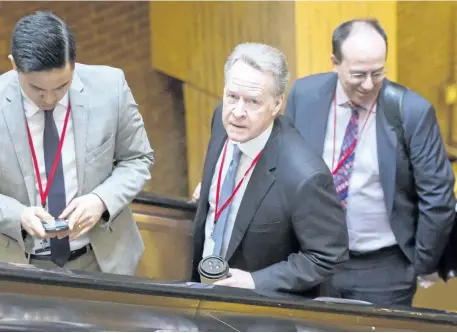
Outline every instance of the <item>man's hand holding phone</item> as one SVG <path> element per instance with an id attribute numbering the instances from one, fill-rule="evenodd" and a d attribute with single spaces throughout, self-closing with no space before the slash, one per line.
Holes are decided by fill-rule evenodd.
<path id="1" fill-rule="evenodd" d="M 46 234 L 53 233 L 57 233 L 61 232 L 66 231 L 69 229 L 68 221 L 64 219 L 56 219 L 53 221 L 48 223 L 43 221 L 42 222 Z"/>
<path id="2" fill-rule="evenodd" d="M 45 210 L 41 207 L 32 206 L 34 207 L 27 207 L 23 212 L 20 219 L 23 227 L 29 234 L 35 238 L 41 239 L 46 238 L 53 238 L 55 237 L 62 238 L 70 234 L 69 233 L 68 224 L 66 228 L 65 228 L 62 221 L 57 221 Z"/>

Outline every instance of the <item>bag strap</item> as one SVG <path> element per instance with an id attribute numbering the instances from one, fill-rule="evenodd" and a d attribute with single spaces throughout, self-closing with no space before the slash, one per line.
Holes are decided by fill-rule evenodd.
<path id="1" fill-rule="evenodd" d="M 387 120 L 394 129 L 395 130 L 398 142 L 402 145 L 405 153 L 409 158 L 409 150 L 406 141 L 404 133 L 402 117 L 402 104 L 404 95 L 408 89 L 396 83 L 386 80 L 382 91 L 382 95 L 384 100 L 384 106 L 383 110 L 387 119 Z"/>

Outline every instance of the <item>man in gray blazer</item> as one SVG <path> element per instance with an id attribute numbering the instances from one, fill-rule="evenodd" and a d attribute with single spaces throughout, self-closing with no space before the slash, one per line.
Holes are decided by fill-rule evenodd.
<path id="1" fill-rule="evenodd" d="M 435 272 L 453 223 L 455 202 L 453 191 L 454 176 L 443 145 L 433 106 L 427 100 L 409 89 L 404 96 L 401 109 L 406 149 L 398 142 L 395 130 L 386 117 L 386 102 L 383 92 L 388 81 L 385 77 L 385 65 L 387 49 L 387 35 L 377 21 L 365 20 L 353 20 L 341 24 L 333 33 L 333 53 L 331 57 L 336 73 L 326 73 L 313 75 L 297 80 L 291 91 L 287 104 L 286 113 L 314 151 L 323 157 L 332 172 L 341 202 L 346 212 L 349 235 L 350 258 L 332 278 L 330 292 L 331 296 L 363 300 L 386 306 L 397 304 L 411 305 L 416 289 L 416 276 Z"/>
<path id="2" fill-rule="evenodd" d="M 143 242 L 128 205 L 150 177 L 150 168 L 153 162 L 153 156 L 138 108 L 121 70 L 104 66 L 90 66 L 75 63 L 76 49 L 74 38 L 68 26 L 59 18 L 51 13 L 38 12 L 20 19 L 12 34 L 10 60 L 14 69 L 0 76 L 0 141 L 1 145 L 0 164 L 0 261 L 29 263 L 42 267 L 61 267 L 132 275 L 144 250 Z M 56 218 L 68 219 L 68 229 L 60 232 L 46 232 L 41 221 L 48 222 L 52 226 Z"/>
<path id="3" fill-rule="evenodd" d="M 310 297 L 317 296 L 317 286 L 326 278 L 330 277 L 340 263 L 347 259 L 347 231 L 343 211 L 339 203 L 331 175 L 323 160 L 311 150 L 287 118 L 279 115 L 288 79 L 287 63 L 283 54 L 270 46 L 261 44 L 241 44 L 234 49 L 225 66 L 225 84 L 222 110 L 218 108 L 213 116 L 212 131 L 203 171 L 200 199 L 193 227 L 193 281 L 199 281 L 198 266 L 201 259 L 213 255 L 221 256 L 229 263 L 231 276 L 216 283 L 225 286 L 254 289 L 267 295 L 292 297 L 292 293 Z"/>

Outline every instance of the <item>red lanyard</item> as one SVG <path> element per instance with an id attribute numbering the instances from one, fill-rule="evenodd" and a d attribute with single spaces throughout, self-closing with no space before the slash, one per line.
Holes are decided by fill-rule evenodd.
<path id="1" fill-rule="evenodd" d="M 334 110 L 334 124 L 333 139 L 332 162 L 332 175 L 335 175 L 338 170 L 342 167 L 346 160 L 347 160 L 354 150 L 358 141 L 358 138 L 355 138 L 354 142 L 349 148 L 344 156 L 338 163 L 335 169 L 334 166 L 335 159 L 336 139 L 336 126 L 337 120 L 336 122 L 337 117 L 336 94 L 336 90 L 333 98 Z M 376 98 L 371 107 L 360 132 L 357 136 L 361 136 L 362 133 L 373 110 L 373 109 L 377 102 Z"/>
<path id="2" fill-rule="evenodd" d="M 36 177 L 38 184 L 39 192 L 43 208 L 47 207 L 46 206 L 46 201 L 50 188 L 61 154 L 69 117 L 71 108 L 69 100 L 62 132 L 59 142 L 58 148 L 54 160 L 51 171 L 47 180 L 46 188 L 43 192 L 43 188 L 40 175 L 38 163 L 34 146 L 29 127 L 27 120 L 26 122 L 29 142 L 30 148 L 32 155 Z M 47 110 L 43 112 L 48 112 Z"/>
<path id="3" fill-rule="evenodd" d="M 216 200 L 215 215 L 214 222 L 215 224 L 223 211 L 233 199 L 238 190 L 248 174 L 258 161 L 261 155 L 262 151 L 260 151 L 254 159 L 249 167 L 246 171 L 243 177 L 239 182 L 231 195 L 225 202 L 219 210 L 218 210 L 220 194 L 220 190 L 222 174 L 223 166 L 224 166 L 226 151 L 227 149 L 228 139 L 224 145 L 224 149 L 222 159 L 219 170 L 218 175 L 216 195 Z"/>

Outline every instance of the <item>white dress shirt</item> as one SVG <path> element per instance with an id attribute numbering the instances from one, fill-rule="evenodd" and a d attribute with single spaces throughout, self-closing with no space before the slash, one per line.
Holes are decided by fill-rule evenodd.
<path id="1" fill-rule="evenodd" d="M 234 146 L 236 143 L 242 152 L 235 179 L 235 187 L 242 178 L 254 159 L 264 147 L 270 136 L 273 127 L 272 123 L 265 131 L 255 138 L 243 143 L 237 143 L 229 140 L 227 147 L 225 160 L 222 171 L 221 184 L 223 182 L 232 158 Z M 203 254 L 203 258 L 212 254 L 215 245 L 214 241 L 211 237 L 214 227 L 215 205 L 216 194 L 218 173 L 222 162 L 223 150 L 222 150 L 215 168 L 209 193 L 209 208 L 206 221 L 205 230 L 205 238 Z M 221 249 L 221 256 L 225 257 L 232 233 L 237 214 L 245 191 L 255 167 L 255 165 L 248 174 L 233 198 L 230 206 L 225 209 L 230 209 L 227 219 L 227 222 L 223 236 L 223 241 Z M 218 208 L 224 204 L 221 201 Z"/>
<path id="2" fill-rule="evenodd" d="M 359 134 L 355 152 L 355 157 L 352 174 L 350 179 L 346 213 L 349 236 L 349 249 L 354 251 L 365 252 L 377 250 L 397 243 L 391 227 L 385 204 L 383 191 L 380 180 L 377 148 L 376 125 L 376 104 L 367 120 L 370 111 L 374 101 L 366 105 L 362 105 L 363 109 L 359 111 Z M 351 116 L 351 108 L 346 104 L 349 100 L 338 80 L 336 91 L 337 102 L 336 113 L 336 128 L 334 128 L 335 112 L 333 102 L 330 109 L 323 154 L 324 160 L 331 170 L 336 169 L 345 132 Z M 362 132 L 365 121 L 366 125 Z M 334 129 L 336 133 L 334 138 Z"/>
<path id="3" fill-rule="evenodd" d="M 39 169 L 43 190 L 46 188 L 47 181 L 43 147 L 44 117 L 44 111 L 39 109 L 37 105 L 27 97 L 25 93 L 22 91 L 23 106 L 33 142 L 35 151 L 37 157 Z M 67 205 L 77 196 L 78 189 L 75 146 L 75 142 L 71 114 L 68 121 L 64 142 L 61 154 L 65 184 L 66 202 Z M 60 136 L 61 135 L 69 99 L 68 92 L 58 103 L 55 108 L 53 114 L 54 120 Z M 49 239 L 35 239 L 35 242 L 32 254 L 41 255 L 50 254 L 50 243 Z M 72 251 L 81 248 L 90 243 L 87 234 L 70 243 L 70 248 Z M 34 206 L 41 206 L 41 200 L 38 187 L 38 182 L 35 182 L 37 196 Z"/>

